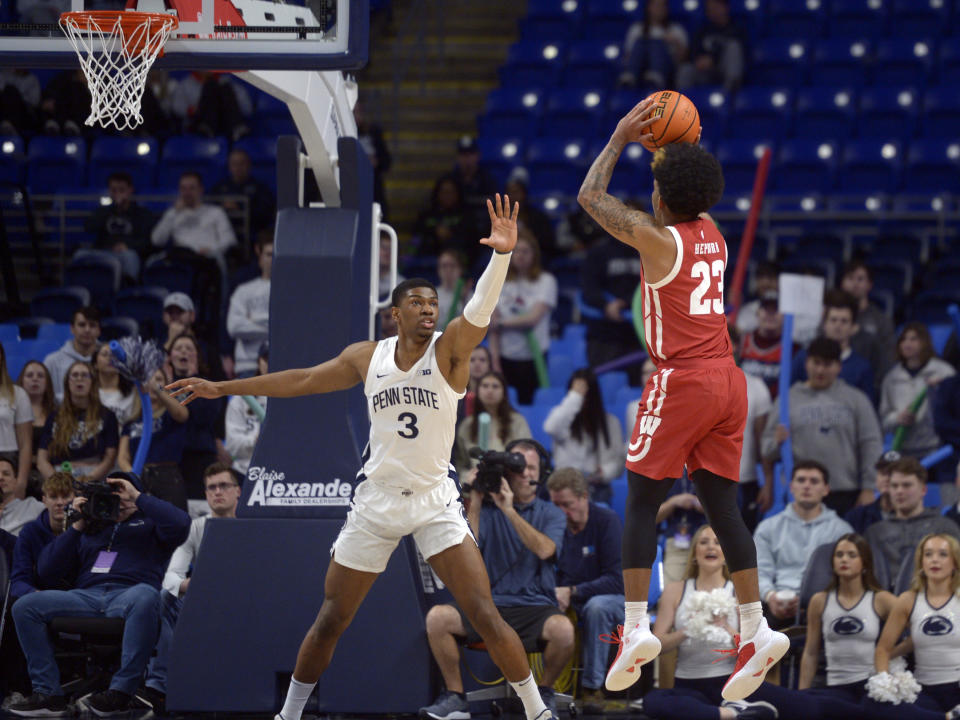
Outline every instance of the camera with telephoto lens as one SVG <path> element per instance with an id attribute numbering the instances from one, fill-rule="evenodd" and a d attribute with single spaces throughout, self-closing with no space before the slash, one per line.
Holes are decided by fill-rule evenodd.
<path id="1" fill-rule="evenodd" d="M 507 473 L 519 474 L 524 472 L 526 465 L 526 460 L 522 454 L 513 452 L 484 451 L 477 447 L 470 449 L 471 457 L 478 459 L 477 474 L 473 486 L 478 492 L 486 496 L 501 492 L 501 479 L 506 477 Z"/>
<path id="2" fill-rule="evenodd" d="M 78 511 L 71 504 L 66 511 L 66 522 L 71 524 L 80 520 L 86 521 L 85 532 L 97 532 L 105 526 L 117 522 L 119 514 L 120 497 L 116 494 L 116 488 L 105 480 L 92 480 L 84 482 L 74 481 L 74 487 L 78 496 L 87 498 L 87 502 L 82 505 Z"/>

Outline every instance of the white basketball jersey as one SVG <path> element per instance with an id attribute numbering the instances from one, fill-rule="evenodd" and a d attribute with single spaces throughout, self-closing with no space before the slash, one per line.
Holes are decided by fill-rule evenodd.
<path id="1" fill-rule="evenodd" d="M 363 466 L 357 481 L 365 478 L 382 486 L 413 492 L 420 492 L 431 488 L 455 474 L 450 458 L 455 436 L 457 405 L 465 393 L 455 393 L 441 373 L 436 360 L 435 344 L 442 333 L 436 332 L 423 356 L 406 372 L 400 370 L 395 363 L 397 336 L 378 341 L 370 362 L 364 387 L 371 424 L 368 445 L 363 455 Z"/>
<path id="2" fill-rule="evenodd" d="M 827 686 L 841 685 L 863 681 L 874 674 L 874 659 L 875 647 L 881 631 L 881 621 L 874 608 L 874 591 L 865 591 L 858 603 L 849 610 L 840 605 L 836 589 L 828 592 L 821 623 L 827 664 Z"/>
<path id="3" fill-rule="evenodd" d="M 916 680 L 923 685 L 933 685 L 951 683 L 957 683 L 960 678 L 960 618 L 960 599 L 955 595 L 951 596 L 950 600 L 939 608 L 934 608 L 929 604 L 924 591 L 917 595 L 910 617 L 910 631 L 914 647 L 915 668 L 914 673 Z"/>
<path id="4" fill-rule="evenodd" d="M 675 674 L 676 678 L 687 679 L 710 678 L 730 675 L 735 665 L 735 657 L 730 655 L 722 655 L 717 652 L 719 646 L 715 643 L 686 636 L 679 647 Z M 687 626 L 687 619 L 690 615 L 689 600 L 696 591 L 696 580 L 689 577 L 685 582 L 682 596 L 675 615 L 674 626 L 677 630 L 685 630 Z M 733 597 L 733 583 L 728 580 L 722 588 Z M 734 621 L 733 628 L 737 628 L 738 622 Z"/>

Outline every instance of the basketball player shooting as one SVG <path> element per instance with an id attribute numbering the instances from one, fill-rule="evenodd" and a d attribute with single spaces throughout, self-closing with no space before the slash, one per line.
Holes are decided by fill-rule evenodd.
<path id="1" fill-rule="evenodd" d="M 645 99 L 620 120 L 610 140 L 588 172 L 577 197 L 580 205 L 610 234 L 639 252 L 642 262 L 643 310 L 646 345 L 657 370 L 646 384 L 627 453 L 628 487 L 622 554 L 626 607 L 618 654 L 604 681 L 608 690 L 623 690 L 638 680 L 641 666 L 657 657 L 662 645 L 650 630 L 646 601 L 656 549 L 656 513 L 686 465 L 706 514 L 722 545 L 739 601 L 740 631 L 735 669 L 721 692 L 726 700 L 744 700 L 760 686 L 769 668 L 782 657 L 790 645 L 786 635 L 770 630 L 762 614 L 758 585 L 756 548 L 735 501 L 747 406 L 745 377 L 734 362 L 724 314 L 723 279 L 727 261 L 726 241 L 705 212 L 721 198 L 724 183 L 720 163 L 697 144 L 671 144 L 656 150 L 653 159 L 652 216 L 627 207 L 606 191 L 615 165 L 626 144 L 651 139 L 647 130 L 658 118 L 648 116 L 656 102 Z"/>
<path id="2" fill-rule="evenodd" d="M 241 380 L 216 382 L 191 377 L 171 383 L 167 389 L 190 391 L 182 402 L 231 395 L 291 397 L 345 390 L 363 381 L 371 424 L 368 444 L 362 458 L 363 465 L 347 521 L 333 544 L 324 586 L 325 596 L 317 617 L 302 642 L 286 700 L 276 720 L 298 720 L 323 671 L 329 666 L 336 644 L 403 535 L 412 534 L 418 547 L 482 637 L 491 656 L 523 701 L 527 720 L 549 720 L 553 716 L 543 703 L 518 634 L 504 622 L 494 605 L 486 569 L 463 508 L 453 466 L 448 463 L 454 439 L 457 403 L 464 396 L 469 377 L 469 360 L 472 350 L 483 340 L 502 287 L 517 238 L 518 203 L 511 213 L 509 197 L 496 195 L 496 204 L 487 201 L 491 224 L 490 236 L 479 241 L 495 250 L 461 316 L 450 322 L 443 333 L 434 331 L 439 320 L 437 291 L 428 280 L 406 279 L 393 290 L 391 311 L 399 329 L 396 338 L 350 344 L 336 357 L 312 368 L 287 370 Z"/>

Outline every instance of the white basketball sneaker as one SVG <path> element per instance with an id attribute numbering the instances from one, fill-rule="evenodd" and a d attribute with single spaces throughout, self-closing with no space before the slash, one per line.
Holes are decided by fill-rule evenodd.
<path id="1" fill-rule="evenodd" d="M 623 626 L 618 626 L 616 635 L 610 634 L 600 635 L 601 639 L 611 643 L 619 643 L 618 653 L 607 674 L 605 682 L 606 689 L 612 691 L 621 691 L 633 685 L 640 676 L 640 668 L 655 659 L 661 650 L 661 643 L 650 631 L 649 618 L 645 618 L 625 634 Z"/>
<path id="2" fill-rule="evenodd" d="M 769 669 L 785 655 L 790 645 L 789 639 L 785 634 L 769 629 L 766 619 L 762 619 L 754 637 L 744 642 L 739 636 L 735 636 L 737 659 L 734 670 L 721 692 L 723 699 L 730 701 L 744 700 L 757 690 L 763 682 Z"/>

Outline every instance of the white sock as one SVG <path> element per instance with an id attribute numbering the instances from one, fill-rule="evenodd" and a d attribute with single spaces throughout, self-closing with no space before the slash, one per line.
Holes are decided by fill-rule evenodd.
<path id="1" fill-rule="evenodd" d="M 527 720 L 534 720 L 546 707 L 543 701 L 536 683 L 531 672 L 526 679 L 516 682 L 510 682 L 510 684 L 521 700 L 524 708 Z"/>
<path id="2" fill-rule="evenodd" d="M 647 602 L 634 602 L 626 601 L 625 608 L 624 633 L 628 633 L 639 623 L 647 619 Z"/>
<path id="3" fill-rule="evenodd" d="M 758 602 L 739 604 L 740 628 L 740 632 L 741 638 L 748 640 L 754 637 L 758 629 L 763 616 L 761 602 L 757 601 Z"/>
<path id="4" fill-rule="evenodd" d="M 316 683 L 302 683 L 291 677 L 290 683 L 285 701 L 280 713 L 283 720 L 300 720 L 305 704 L 314 691 Z"/>

